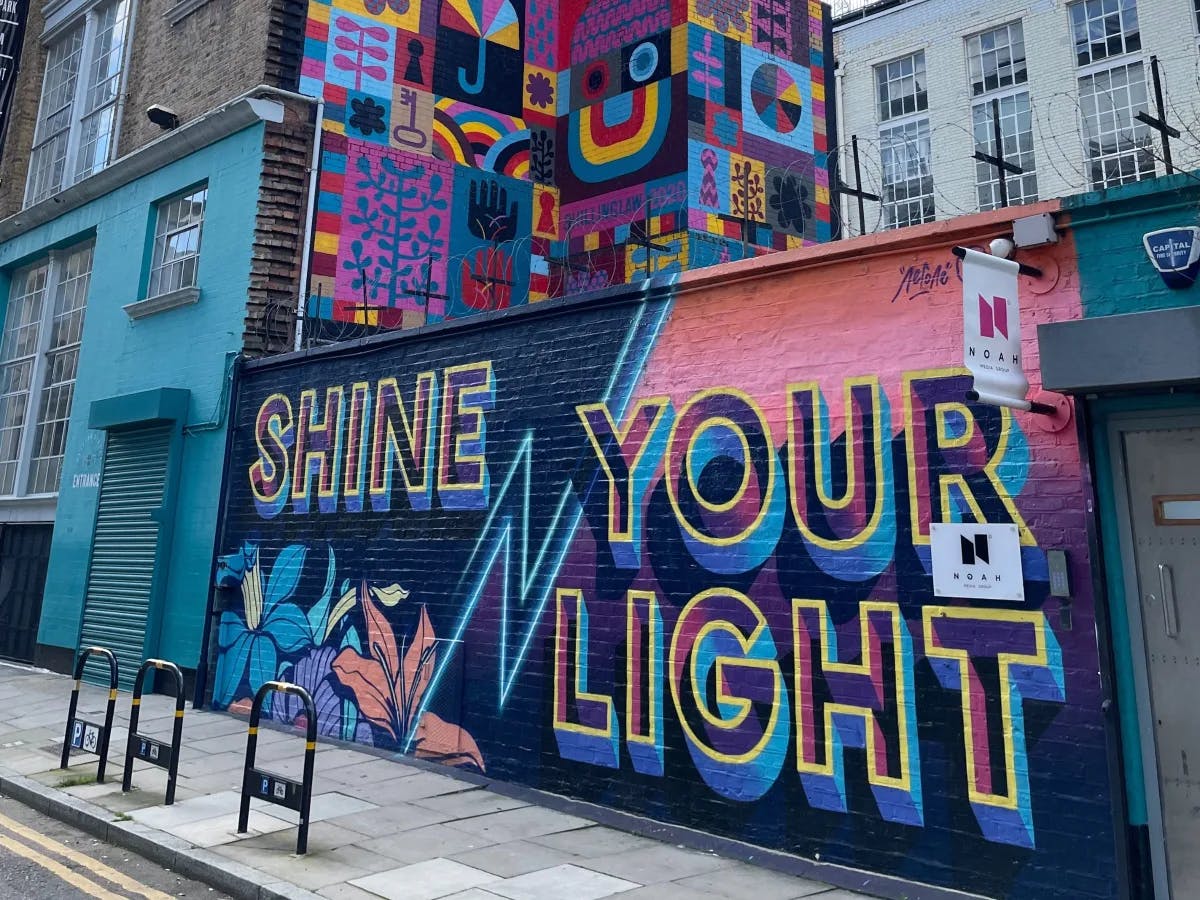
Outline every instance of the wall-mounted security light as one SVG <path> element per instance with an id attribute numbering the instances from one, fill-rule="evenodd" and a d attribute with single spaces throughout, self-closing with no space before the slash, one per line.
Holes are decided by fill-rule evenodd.
<path id="1" fill-rule="evenodd" d="M 172 109 L 156 104 L 151 106 L 146 110 L 146 114 L 149 120 L 154 124 L 165 130 L 170 130 L 179 126 L 180 120 L 177 114 Z"/>

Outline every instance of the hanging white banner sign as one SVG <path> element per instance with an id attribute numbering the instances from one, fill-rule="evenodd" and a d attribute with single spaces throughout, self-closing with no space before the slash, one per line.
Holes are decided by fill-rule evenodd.
<path id="1" fill-rule="evenodd" d="M 1020 314 L 1017 293 L 1018 263 L 967 248 L 962 265 L 964 329 L 964 363 L 974 376 L 974 389 L 981 403 L 1029 410 L 1030 402 L 1025 398 L 1030 386 L 1021 365 Z"/>

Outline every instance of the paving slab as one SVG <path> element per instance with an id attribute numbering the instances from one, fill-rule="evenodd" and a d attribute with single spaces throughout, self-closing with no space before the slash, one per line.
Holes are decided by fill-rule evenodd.
<path id="1" fill-rule="evenodd" d="M 713 855 L 662 844 L 641 849 L 628 850 L 597 858 L 588 859 L 577 864 L 589 869 L 646 885 L 675 881 L 733 865 L 733 861 Z"/>
<path id="2" fill-rule="evenodd" d="M 251 810 L 246 833 L 240 835 L 236 830 L 239 816 L 236 812 L 202 820 L 178 824 L 162 829 L 168 833 L 185 840 L 199 847 L 209 847 L 236 842 L 247 837 L 286 829 L 293 830 L 294 826 L 264 813 Z"/>
<path id="3" fill-rule="evenodd" d="M 593 826 L 527 838 L 530 842 L 588 858 L 596 858 L 620 852 L 659 846 L 659 842 L 637 835 L 601 826 Z"/>
<path id="4" fill-rule="evenodd" d="M 473 790 L 437 796 L 414 801 L 415 805 L 446 814 L 448 818 L 464 819 L 514 809 L 530 806 L 528 802 L 490 792 L 481 788 Z"/>
<path id="5" fill-rule="evenodd" d="M 587 820 L 556 811 L 538 807 L 524 807 L 452 822 L 451 827 L 482 836 L 492 838 L 494 842 L 532 837 L 586 827 L 593 824 Z"/>
<path id="6" fill-rule="evenodd" d="M 435 824 L 398 834 L 368 840 L 358 845 L 368 850 L 379 853 L 403 863 L 413 863 L 432 858 L 448 856 L 495 844 L 494 840 L 439 824 Z"/>
<path id="7" fill-rule="evenodd" d="M 445 858 L 436 858 L 430 860 L 386 871 L 352 881 L 354 885 L 389 900 L 433 900 L 499 880 L 490 873 Z"/>
<path id="8" fill-rule="evenodd" d="M 526 841 L 516 840 L 454 854 L 451 858 L 457 861 L 489 872 L 502 878 L 509 878 L 568 862 L 578 862 L 579 858 L 572 854 Z"/>
<path id="9" fill-rule="evenodd" d="M 335 823 L 354 830 L 368 837 L 381 837 L 446 822 L 454 816 L 409 803 L 383 805 L 370 810 L 330 818 Z"/>
<path id="10" fill-rule="evenodd" d="M 314 795 L 312 799 L 309 819 L 310 823 L 320 822 L 329 819 L 354 815 L 378 808 L 376 804 L 339 792 L 328 792 Z M 271 808 L 271 815 L 294 824 L 299 823 L 299 812 L 276 805 Z"/>
<path id="11" fill-rule="evenodd" d="M 599 873 L 570 864 L 564 864 L 488 885 L 487 890 L 509 900 L 598 900 L 638 888 L 639 884 Z"/>
<path id="12" fill-rule="evenodd" d="M 678 880 L 676 884 L 730 898 L 753 898 L 757 900 L 789 900 L 821 894 L 830 890 L 830 885 L 764 869 L 742 865 L 733 866 Z"/>

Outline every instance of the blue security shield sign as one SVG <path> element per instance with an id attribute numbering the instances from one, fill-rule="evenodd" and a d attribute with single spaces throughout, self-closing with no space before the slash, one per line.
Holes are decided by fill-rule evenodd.
<path id="1" fill-rule="evenodd" d="M 1143 236 L 1143 242 L 1150 260 L 1169 288 L 1189 287 L 1195 280 L 1200 269 L 1200 227 L 1178 227 L 1149 232 Z"/>

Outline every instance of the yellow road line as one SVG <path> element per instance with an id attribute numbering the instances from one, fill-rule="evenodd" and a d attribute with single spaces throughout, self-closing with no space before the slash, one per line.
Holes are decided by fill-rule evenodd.
<path id="1" fill-rule="evenodd" d="M 89 896 L 103 900 L 127 900 L 127 899 L 104 888 L 58 862 L 35 851 L 23 844 L 0 834 L 0 846 L 44 868 L 66 883 L 82 891 Z"/>
<path id="2" fill-rule="evenodd" d="M 28 841 L 39 845 L 61 857 L 82 866 L 123 889 L 140 895 L 150 900 L 175 900 L 170 895 L 147 886 L 87 855 L 65 846 L 35 831 L 0 813 L 0 827 Z"/>

